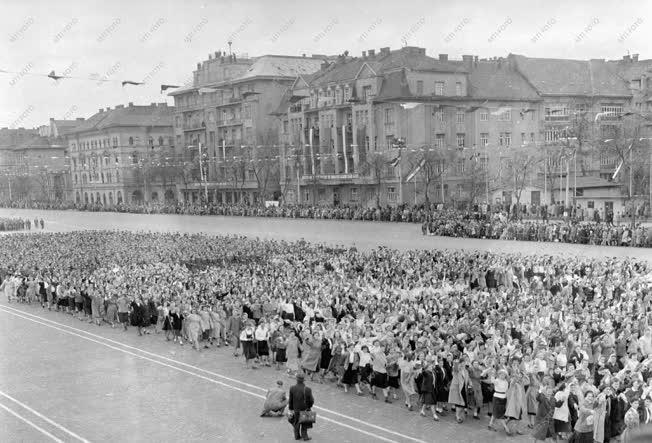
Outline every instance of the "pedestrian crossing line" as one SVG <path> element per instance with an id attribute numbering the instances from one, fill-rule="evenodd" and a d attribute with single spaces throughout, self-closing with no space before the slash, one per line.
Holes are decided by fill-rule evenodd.
<path id="1" fill-rule="evenodd" d="M 53 441 L 59 443 L 64 443 L 63 441 L 49 432 L 37 425 L 30 420 L 21 415 L 2 403 L 0 403 L 0 407 L 15 417 L 19 419 L 30 426 L 49 438 Z"/>
<path id="2" fill-rule="evenodd" d="M 76 328 L 47 319 L 43 317 L 25 312 L 5 305 L 0 305 L 0 311 L 57 330 L 104 346 L 117 351 L 172 369 L 188 374 L 209 382 L 261 399 L 265 399 L 265 395 L 202 375 L 199 371 L 243 385 L 261 391 L 267 391 L 257 386 L 246 383 L 181 362 L 128 345 Z M 319 407 L 314 407 L 313 409 L 337 416 L 352 422 L 398 437 L 402 440 L 418 443 L 427 443 L 423 440 L 416 438 L 372 424 L 362 420 Z M 321 415 L 320 420 L 326 421 L 388 443 L 398 443 L 398 441 L 348 424 L 338 420 Z M 148 354 L 160 359 L 169 361 L 177 365 L 189 367 L 196 370 L 195 372 L 170 364 L 106 343 L 110 342 L 122 347 L 135 350 L 144 354 Z M 99 340 L 90 337 L 97 337 Z"/>

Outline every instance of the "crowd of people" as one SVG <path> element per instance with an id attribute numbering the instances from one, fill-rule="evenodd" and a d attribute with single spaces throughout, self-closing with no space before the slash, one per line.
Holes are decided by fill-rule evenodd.
<path id="1" fill-rule="evenodd" d="M 422 224 L 422 232 L 426 235 L 434 235 L 456 237 L 547 242 L 556 242 L 610 246 L 652 247 L 652 230 L 638 222 L 634 225 L 602 223 L 593 221 L 563 220 L 548 221 L 540 220 L 509 220 L 502 214 L 485 215 L 450 211 L 444 211 L 434 214 L 429 214 L 427 221 Z"/>
<path id="2" fill-rule="evenodd" d="M 312 245 L 305 242 L 265 241 L 240 237 L 174 233 L 164 234 L 111 231 L 19 234 L 0 237 L 0 289 L 10 302 L 39 303 L 46 309 L 61 311 L 98 325 L 136 329 L 140 335 L 158 334 L 175 346 L 190 345 L 200 353 L 228 345 L 234 358 L 242 358 L 245 368 L 283 371 L 356 394 L 389 403 L 398 402 L 433 421 L 447 415 L 462 425 L 467 420 L 487 420 L 488 432 L 530 433 L 538 440 L 569 438 L 576 442 L 626 441 L 641 423 L 652 423 L 652 276 L 649 263 L 626 259 L 544 256 L 461 251 L 396 251 L 385 248 L 365 252 L 350 248 Z"/>
<path id="3" fill-rule="evenodd" d="M 0 217 L 0 232 L 11 231 L 31 230 L 32 224 L 32 220 L 28 219 L 24 219 L 15 217 Z M 36 228 L 37 230 L 40 224 L 41 229 L 44 229 L 44 221 L 41 219 L 34 219 L 33 221 L 35 230 Z"/>
<path id="4" fill-rule="evenodd" d="M 234 204 L 167 203 L 149 202 L 145 204 L 130 204 L 120 203 L 112 207 L 111 211 L 152 214 L 219 215 L 232 216 L 298 218 L 390 222 L 421 223 L 423 234 L 473 238 L 558 242 L 612 246 L 652 247 L 652 229 L 634 219 L 619 217 L 615 224 L 613 214 L 600 215 L 599 210 L 590 213 L 579 208 L 566 208 L 562 206 L 510 205 L 477 205 L 465 210 L 446 208 L 440 204 L 411 206 L 407 205 L 379 207 L 287 205 L 274 206 Z M 69 202 L 5 202 L 4 207 L 47 209 L 73 209 L 87 211 L 107 211 L 106 207 L 100 204 L 76 204 Z"/>

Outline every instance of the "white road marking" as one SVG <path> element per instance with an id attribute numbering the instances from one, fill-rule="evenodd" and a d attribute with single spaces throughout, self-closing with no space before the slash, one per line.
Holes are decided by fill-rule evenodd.
<path id="1" fill-rule="evenodd" d="M 37 425 L 28 419 L 19 414 L 8 407 L 0 403 L 0 407 L 11 414 L 29 425 L 40 432 L 54 441 L 58 443 L 64 443 L 63 441 Z"/>
<path id="2" fill-rule="evenodd" d="M 213 372 L 181 361 L 176 360 L 132 346 L 123 343 L 118 341 L 58 322 L 5 305 L 2 308 L 13 310 L 21 314 L 30 316 L 53 324 L 89 335 L 121 346 L 130 349 L 180 365 L 205 373 L 209 374 L 215 377 L 245 386 L 266 393 L 267 389 Z M 424 441 L 368 422 L 360 419 L 343 414 L 337 412 L 326 408 L 315 406 L 314 409 L 329 413 L 386 433 L 395 435 L 417 443 L 424 443 Z"/>
<path id="3" fill-rule="evenodd" d="M 85 443 L 89 443 L 89 441 L 82 437 L 65 427 L 59 424 L 25 404 L 5 393 L 0 390 L 0 395 L 8 399 L 17 404 L 26 410 L 37 416 L 48 423 L 78 440 Z"/>
<path id="4" fill-rule="evenodd" d="M 32 314 L 16 309 L 1 305 L 0 311 L 16 316 L 89 341 L 94 342 L 123 353 L 192 375 L 206 381 L 226 387 L 262 399 L 266 396 L 220 381 L 156 360 L 108 344 L 53 325 L 54 324 L 117 344 L 126 348 L 134 349 L 142 353 L 147 354 L 185 366 L 253 388 L 262 391 L 267 391 L 257 386 L 235 380 L 197 367 L 146 351 L 79 329 L 66 325 Z M 395 435 L 404 439 L 418 443 L 426 443 L 425 441 L 360 420 L 325 408 L 314 407 L 314 409 L 342 417 L 348 420 Z M 390 439 L 352 426 L 327 417 L 321 416 L 321 420 L 327 421 L 389 443 L 399 443 Z M 49 323 L 42 322 L 26 316 L 34 317 Z"/>

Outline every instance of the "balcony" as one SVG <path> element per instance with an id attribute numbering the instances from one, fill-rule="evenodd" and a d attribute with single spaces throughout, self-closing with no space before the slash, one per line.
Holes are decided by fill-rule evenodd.
<path id="1" fill-rule="evenodd" d="M 205 124 L 203 123 L 185 123 L 187 124 L 183 124 L 183 131 L 185 132 L 201 130 L 205 130 L 206 128 Z"/>
<path id="2" fill-rule="evenodd" d="M 235 118 L 231 118 L 224 120 L 219 120 L 217 121 L 217 125 L 218 127 L 229 126 L 242 125 L 243 122 L 241 118 L 237 118 L 233 117 Z"/>
<path id="3" fill-rule="evenodd" d="M 351 173 L 347 174 L 319 174 L 313 175 L 309 174 L 305 174 L 300 177 L 304 185 L 314 183 L 316 182 L 322 184 L 332 184 L 349 183 L 356 179 L 360 178 L 360 175 L 356 173 Z"/>

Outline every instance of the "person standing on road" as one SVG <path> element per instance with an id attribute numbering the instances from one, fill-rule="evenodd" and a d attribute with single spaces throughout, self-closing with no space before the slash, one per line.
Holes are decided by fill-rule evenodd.
<path id="1" fill-rule="evenodd" d="M 296 377 L 297 383 L 290 388 L 288 408 L 290 412 L 290 419 L 293 426 L 295 440 L 303 439 L 305 441 L 312 440 L 308 435 L 307 430 L 313 427 L 311 423 L 299 423 L 300 415 L 300 411 L 309 411 L 314 404 L 314 400 L 311 389 L 304 384 L 305 378 L 304 374 L 299 372 Z"/>
<path id="2" fill-rule="evenodd" d="M 125 332 L 128 328 L 129 316 L 129 299 L 124 295 L 123 295 L 117 299 L 117 308 L 119 323 L 123 325 Z"/>

